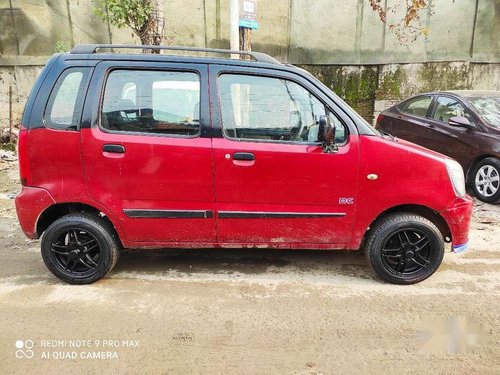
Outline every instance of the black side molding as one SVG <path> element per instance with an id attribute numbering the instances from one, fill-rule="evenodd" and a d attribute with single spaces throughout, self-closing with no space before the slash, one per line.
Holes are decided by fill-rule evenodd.
<path id="1" fill-rule="evenodd" d="M 319 213 L 297 212 L 257 212 L 235 211 L 218 211 L 218 217 L 222 219 L 226 218 L 235 218 L 242 219 L 249 218 L 256 219 L 279 218 L 320 218 L 337 217 L 341 217 L 346 216 L 346 213 Z"/>
<path id="2" fill-rule="evenodd" d="M 125 215 L 131 218 L 203 218 L 213 218 L 213 212 L 208 210 L 168 210 L 140 209 L 124 209 L 123 211 Z"/>

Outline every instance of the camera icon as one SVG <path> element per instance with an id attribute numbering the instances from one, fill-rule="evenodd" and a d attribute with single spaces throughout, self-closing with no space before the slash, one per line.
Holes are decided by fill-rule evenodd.
<path id="1" fill-rule="evenodd" d="M 15 354 L 17 359 L 23 359 L 25 358 L 29 359 L 33 358 L 34 354 L 34 351 L 32 350 L 34 346 L 34 342 L 31 340 L 16 340 L 15 344 L 16 350 Z"/>

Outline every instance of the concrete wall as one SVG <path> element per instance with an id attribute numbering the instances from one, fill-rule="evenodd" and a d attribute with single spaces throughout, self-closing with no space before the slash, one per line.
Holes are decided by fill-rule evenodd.
<path id="1" fill-rule="evenodd" d="M 25 102 L 37 76 L 43 67 L 39 65 L 26 65 L 24 66 L 0 66 L 0 128 L 9 126 L 9 87 L 12 86 L 12 105 L 14 125 L 18 125 L 20 121 L 24 107 Z"/>
<path id="2" fill-rule="evenodd" d="M 422 12 L 419 21 L 415 26 L 429 31 L 428 35 L 420 34 L 414 42 L 402 43 L 388 25 L 401 21 L 405 11 L 404 0 L 385 0 L 380 3 L 387 4 L 387 24 L 381 23 L 378 14 L 371 9 L 367 0 L 258 0 L 259 30 L 253 32 L 253 44 L 255 49 L 272 54 L 281 60 L 297 64 L 363 64 L 412 63 L 416 62 L 466 60 L 477 62 L 500 62 L 500 0 L 427 0 L 431 7 Z M 138 43 L 130 30 L 111 27 L 94 13 L 94 8 L 101 0 L 0 0 L 0 56 L 49 56 L 57 49 L 71 48 L 75 43 Z M 229 16 L 228 0 L 166 0 L 164 11 L 168 41 L 172 44 L 195 46 L 229 46 Z"/>
<path id="3" fill-rule="evenodd" d="M 439 90 L 464 89 L 493 90 L 500 90 L 500 63 L 494 64 L 484 64 L 465 62 L 447 63 L 397 64 L 357 66 L 349 65 L 299 65 L 309 71 L 345 100 L 367 120 L 372 123 L 380 111 L 406 98 L 418 93 Z M 0 127 L 8 127 L 8 95 L 9 85 L 13 86 L 13 101 L 14 123 L 19 123 L 25 102 L 36 77 L 41 70 L 43 65 L 0 66 Z"/>

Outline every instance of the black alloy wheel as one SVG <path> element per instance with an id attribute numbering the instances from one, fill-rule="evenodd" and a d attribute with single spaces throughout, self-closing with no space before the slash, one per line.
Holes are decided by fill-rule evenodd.
<path id="1" fill-rule="evenodd" d="M 95 282 L 109 273 L 116 263 L 119 253 L 120 243 L 113 227 L 100 216 L 87 213 L 76 213 L 64 216 L 53 222 L 43 234 L 41 247 L 43 260 L 50 271 L 60 279 L 72 284 L 87 284 Z"/>
<path id="2" fill-rule="evenodd" d="M 97 238 L 87 231 L 77 228 L 69 228 L 61 231 L 61 233 L 52 239 L 51 248 L 51 253 L 54 263 L 58 265 L 62 272 L 66 273 L 70 276 L 77 274 L 83 277 L 92 275 L 98 268 L 103 259 L 101 252 L 101 246 Z"/>
<path id="3" fill-rule="evenodd" d="M 438 268 L 442 261 L 444 254 L 444 243 L 443 236 L 437 227 L 429 220 L 421 216 L 409 213 L 394 213 L 378 219 L 368 231 L 365 242 L 365 252 L 369 265 L 378 276 L 389 282 L 399 284 L 413 284 L 424 280 L 433 274 Z"/>
<path id="4" fill-rule="evenodd" d="M 430 246 L 430 238 L 423 231 L 413 228 L 399 230 L 387 239 L 382 249 L 382 262 L 388 271 L 396 274 L 409 275 L 416 273 L 432 264 L 433 257 L 436 257 L 436 252 L 433 252 Z"/>

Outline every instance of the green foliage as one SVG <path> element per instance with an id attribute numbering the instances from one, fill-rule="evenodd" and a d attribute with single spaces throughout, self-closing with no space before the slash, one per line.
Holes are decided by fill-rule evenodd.
<path id="1" fill-rule="evenodd" d="M 383 74 L 380 80 L 379 87 L 376 93 L 376 98 L 379 100 L 385 100 L 389 99 L 398 100 L 402 99 L 404 96 L 401 91 L 401 87 L 407 85 L 408 81 L 405 71 L 400 67 L 398 66 L 394 72 L 387 72 Z"/>
<path id="2" fill-rule="evenodd" d="M 131 29 L 139 36 L 141 35 L 151 16 L 153 10 L 153 6 L 150 0 L 102 0 L 102 6 L 95 9 L 97 15 L 106 21 L 119 28 L 129 27 Z"/>
<path id="3" fill-rule="evenodd" d="M 450 90 L 454 89 L 456 90 L 471 89 L 472 86 L 470 82 L 470 78 L 472 75 L 467 64 L 442 63 L 426 63 L 421 66 L 418 71 L 418 75 L 419 81 L 425 90 L 426 91 L 433 91 L 443 89 Z"/>
<path id="4" fill-rule="evenodd" d="M 55 46 L 54 49 L 55 53 L 66 52 L 70 50 L 71 48 L 69 43 L 62 41 L 57 41 Z"/>
<path id="5" fill-rule="evenodd" d="M 373 122 L 373 106 L 377 86 L 378 74 L 376 67 L 363 67 L 356 69 L 351 69 L 340 66 L 328 65 L 301 65 L 301 67 L 307 70 L 341 97 L 369 122 Z"/>

